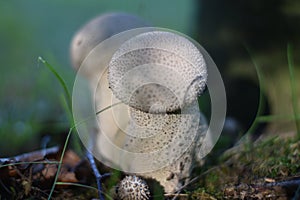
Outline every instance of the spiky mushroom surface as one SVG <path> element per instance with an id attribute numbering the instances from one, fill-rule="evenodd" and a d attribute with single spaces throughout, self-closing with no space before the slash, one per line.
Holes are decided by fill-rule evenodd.
<path id="1" fill-rule="evenodd" d="M 149 200 L 150 196 L 150 192 L 147 183 L 142 179 L 141 178 L 134 175 L 130 175 L 132 176 L 127 176 L 118 184 L 116 192 L 117 196 L 118 199 L 123 200 Z"/>

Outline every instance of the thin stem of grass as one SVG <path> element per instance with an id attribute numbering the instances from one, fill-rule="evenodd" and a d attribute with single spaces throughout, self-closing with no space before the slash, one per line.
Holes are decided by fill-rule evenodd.
<path id="1" fill-rule="evenodd" d="M 92 186 L 82 184 L 69 182 L 56 182 L 56 185 L 63 185 L 74 186 L 83 187 L 89 189 L 91 189 L 97 191 L 97 188 L 96 188 Z"/>
<path id="2" fill-rule="evenodd" d="M 52 186 L 51 190 L 48 197 L 48 200 L 50 200 L 53 194 L 55 187 L 56 184 L 58 179 L 59 173 L 61 169 L 63 159 L 68 143 L 72 132 L 76 127 L 77 126 L 87 121 L 82 121 L 77 124 L 75 124 L 70 128 L 65 142 L 64 145 L 61 156 L 60 161 L 59 161 L 57 170 L 53 185 Z M 96 113 L 97 115 L 107 110 L 116 105 L 120 104 L 120 102 L 104 108 Z M 102 192 L 101 190 L 100 192 Z"/>
<path id="3" fill-rule="evenodd" d="M 58 182 L 55 184 L 59 185 L 63 185 L 74 186 L 81 187 L 97 191 L 98 189 L 92 186 L 81 184 L 77 183 L 63 182 Z M 112 200 L 113 198 L 107 194 L 103 193 L 106 197 Z"/>
<path id="4" fill-rule="evenodd" d="M 300 120 L 300 114 L 298 114 L 295 116 L 292 114 L 284 114 L 280 115 L 269 115 L 261 116 L 257 117 L 257 121 L 261 123 L 266 122 L 283 121 L 289 121 Z"/>
<path id="5" fill-rule="evenodd" d="M 259 115 L 260 117 L 263 113 L 265 105 L 264 93 L 265 89 L 265 84 L 263 75 L 262 71 L 260 67 L 256 61 L 253 56 L 253 54 L 248 46 L 248 45 L 245 44 L 245 47 L 249 54 L 256 70 L 258 78 L 259 84 L 259 91 L 260 89 L 259 96 L 259 103 L 255 119 L 248 131 L 246 135 L 251 134 L 252 134 L 257 127 L 260 122 L 259 121 Z"/>
<path id="6" fill-rule="evenodd" d="M 74 126 L 70 128 L 65 142 L 63 147 L 61 156 L 58 166 L 56 174 L 54 180 L 54 182 L 51 189 L 50 193 L 48 197 L 48 200 L 50 200 L 54 191 L 59 175 L 61 168 L 65 152 L 70 138 L 72 132 L 75 127 Z"/>
<path id="7" fill-rule="evenodd" d="M 68 112 L 71 113 L 72 113 L 72 101 L 70 93 L 67 87 L 67 85 L 65 81 L 59 74 L 52 65 L 51 65 L 45 60 L 41 57 L 38 57 L 38 61 L 43 63 L 55 76 L 56 77 L 63 88 L 66 98 L 66 99 L 68 106 Z"/>
<path id="8" fill-rule="evenodd" d="M 297 120 L 297 113 L 299 112 L 298 107 L 296 83 L 295 79 L 294 64 L 293 54 L 292 45 L 290 44 L 288 44 L 287 49 L 287 54 L 289 70 L 290 78 L 291 89 L 292 99 L 293 112 L 294 114 L 296 126 L 298 138 L 300 138 L 300 120 Z"/>
<path id="9" fill-rule="evenodd" d="M 69 109 L 69 104 L 71 104 L 67 102 L 65 97 L 62 93 L 61 96 L 61 104 L 63 107 L 65 111 L 66 109 L 67 113 L 66 111 L 67 119 L 69 120 L 69 124 L 72 126 L 74 124 L 74 120 L 73 117 L 72 112 L 70 112 L 68 111 Z"/>
<path id="10" fill-rule="evenodd" d="M 115 103 L 102 109 L 102 110 L 96 112 L 96 116 L 97 115 L 113 107 L 122 103 L 123 102 L 119 102 Z"/>
<path id="11" fill-rule="evenodd" d="M 41 57 L 37 59 L 44 64 L 56 77 L 63 88 L 64 90 L 65 96 L 63 103 L 64 107 L 67 107 L 68 116 L 71 122 L 71 127 L 68 134 L 64 145 L 59 163 L 52 187 L 49 195 L 48 200 L 50 200 L 54 191 L 55 187 L 55 185 L 59 182 L 57 182 L 61 168 L 63 159 L 67 146 L 69 142 L 69 139 L 74 128 L 80 124 L 86 122 L 86 121 L 95 116 L 91 116 L 84 120 L 80 122 L 75 124 L 72 112 L 72 101 L 70 93 L 64 80 L 50 64 Z M 93 159 L 89 159 L 93 168 L 97 180 L 97 184 L 99 188 L 99 197 L 101 200 L 104 199 L 101 185 L 101 178 L 107 175 L 106 174 L 102 175 L 101 175 L 96 167 L 96 166 Z M 95 113 L 97 115 L 101 113 L 106 110 L 110 109 L 112 107 L 121 103 L 121 102 L 114 104 L 107 107 Z M 92 154 L 88 154 L 89 157 L 92 157 Z M 90 161 L 93 160 L 92 162 Z"/>
<path id="12" fill-rule="evenodd" d="M 84 120 L 76 122 L 76 123 L 75 127 L 83 124 L 84 123 L 85 123 L 90 120 L 94 118 L 96 116 L 92 115 L 89 115 L 91 116 L 86 117 Z M 123 102 L 119 102 L 115 103 L 102 109 L 102 110 L 96 112 L 95 114 L 97 115 L 109 109 L 122 103 Z"/>

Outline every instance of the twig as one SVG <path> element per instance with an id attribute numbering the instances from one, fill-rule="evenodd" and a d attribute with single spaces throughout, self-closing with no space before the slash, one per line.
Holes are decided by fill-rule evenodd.
<path id="1" fill-rule="evenodd" d="M 108 176 L 110 176 L 110 173 L 108 173 L 101 175 L 96 165 L 95 160 L 91 152 L 87 150 L 86 155 L 88 159 L 94 174 L 96 179 L 98 191 L 99 199 L 101 200 L 105 200 L 105 199 L 103 195 L 102 187 L 101 182 L 102 179 Z"/>
<path id="2" fill-rule="evenodd" d="M 175 197 L 172 199 L 179 197 L 188 197 L 188 194 L 164 194 L 164 197 Z"/>
<path id="3" fill-rule="evenodd" d="M 275 182 L 264 184 L 263 185 L 263 186 L 270 187 L 280 186 L 281 187 L 287 187 L 300 185 L 300 178 L 298 178 L 296 179 L 283 181 Z"/>
<path id="4" fill-rule="evenodd" d="M 0 158 L 0 164 L 6 163 L 9 162 L 23 162 L 37 160 L 41 160 L 48 156 L 52 154 L 56 154 L 59 152 L 59 148 L 58 146 L 54 146 L 54 147 L 49 148 L 35 151 L 27 153 L 26 153 L 12 157 L 8 158 Z"/>

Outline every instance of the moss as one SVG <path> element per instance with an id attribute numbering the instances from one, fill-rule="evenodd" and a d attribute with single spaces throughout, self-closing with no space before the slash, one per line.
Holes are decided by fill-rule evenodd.
<path id="1" fill-rule="evenodd" d="M 252 145 L 241 145 L 224 154 L 221 160 L 216 167 L 214 167 L 198 182 L 200 189 L 193 191 L 191 197 L 200 195 L 201 188 L 206 188 L 205 192 L 210 194 L 219 199 L 223 198 L 224 189 L 232 186 L 236 186 L 242 183 L 252 185 L 250 184 L 264 183 L 264 178 L 271 178 L 277 180 L 283 180 L 300 174 L 300 141 L 293 139 L 283 139 L 279 137 L 275 137 L 265 141 L 261 141 Z"/>
<path id="2" fill-rule="evenodd" d="M 215 197 L 208 193 L 206 189 L 201 187 L 202 188 L 199 188 L 191 193 L 190 194 L 189 196 L 191 197 L 188 199 L 195 200 L 211 200 L 216 199 Z"/>

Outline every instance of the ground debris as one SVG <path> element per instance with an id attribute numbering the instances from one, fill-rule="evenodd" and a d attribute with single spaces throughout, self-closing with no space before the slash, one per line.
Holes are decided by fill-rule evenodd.
<path id="1" fill-rule="evenodd" d="M 54 183 L 54 179 L 57 173 L 58 166 L 62 153 L 60 148 L 56 147 L 40 150 L 24 154 L 9 158 L 0 158 L 0 198 L 3 199 L 47 199 L 51 188 Z M 73 150 L 68 150 L 64 152 L 60 173 L 58 176 L 57 182 L 70 183 L 78 183 L 79 181 L 76 177 L 75 171 L 76 167 L 81 161 L 78 155 Z M 69 185 L 60 184 L 55 186 L 58 191 L 61 188 L 69 188 Z"/>
<path id="2" fill-rule="evenodd" d="M 284 190 L 282 187 L 275 187 L 269 188 L 271 187 L 258 186 L 242 183 L 236 186 L 231 186 L 225 187 L 224 192 L 224 199 L 243 199 L 241 200 L 247 199 L 268 200 L 278 200 L 276 199 L 284 200 L 289 199 Z"/>
<path id="3" fill-rule="evenodd" d="M 276 137 L 272 138 L 266 139 L 253 144 L 242 144 L 239 146 L 232 149 L 224 154 L 219 161 L 218 165 L 211 170 L 202 178 L 199 181 L 199 186 L 207 189 L 207 192 L 214 195 L 219 199 L 292 199 L 300 183 L 300 156 L 299 152 L 300 146 L 300 141 L 295 138 L 290 138 L 284 139 L 280 137 Z"/>

